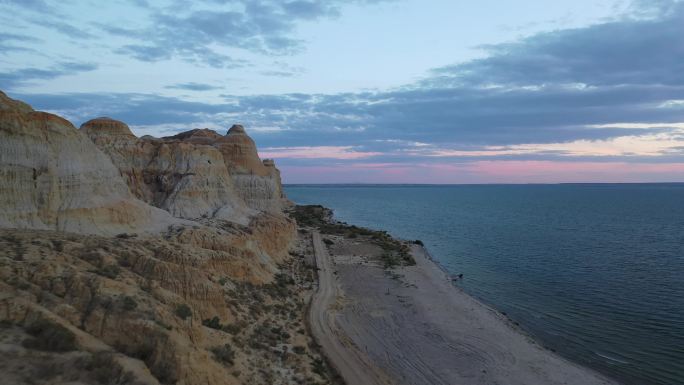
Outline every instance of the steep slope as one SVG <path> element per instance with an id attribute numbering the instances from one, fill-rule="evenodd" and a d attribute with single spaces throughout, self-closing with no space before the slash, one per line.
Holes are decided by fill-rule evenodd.
<path id="1" fill-rule="evenodd" d="M 124 123 L 103 117 L 90 121 L 79 131 L 63 118 L 37 111 L 0 93 L 0 379 L 11 384 L 234 384 L 327 383 L 330 377 L 304 324 L 305 304 L 310 296 L 314 272 L 292 248 L 296 237 L 296 224 L 278 209 L 283 198 L 279 179 L 271 192 L 257 199 L 278 201 L 266 211 L 249 207 L 243 198 L 253 196 L 253 191 L 241 192 L 230 171 L 234 164 L 244 162 L 242 173 L 259 172 L 258 179 L 276 175 L 261 164 L 255 149 L 249 162 L 237 156 L 231 162 L 215 144 L 224 137 L 209 130 L 195 130 L 170 138 L 137 138 Z"/>
<path id="2" fill-rule="evenodd" d="M 287 202 L 282 191 L 280 174 L 273 161 L 267 159 L 262 162 L 257 154 L 256 143 L 247 135 L 243 125 L 233 125 L 225 136 L 218 139 L 214 144 L 222 153 L 235 185 L 240 195 L 247 203 L 251 207 L 255 209 L 273 212 L 279 212 Z"/>
<path id="3" fill-rule="evenodd" d="M 69 122 L 53 114 L 35 111 L 28 105 L 11 99 L 0 91 L 0 185 L 0 227 L 47 229 L 84 233 L 115 234 L 130 231 L 157 232 L 178 221 L 174 219 L 166 212 L 150 206 L 134 198 L 110 160 Z"/>
<path id="4" fill-rule="evenodd" d="M 236 227 L 226 231 L 178 229 L 161 237 L 145 238 L 86 236 L 48 231 L 0 229 L 0 377 L 11 384 L 53 383 L 114 384 L 235 384 L 322 383 L 326 375 L 311 372 L 320 356 L 309 348 L 313 343 L 304 326 L 305 304 L 308 300 L 313 272 L 296 256 L 280 260 L 282 270 L 273 281 L 273 261 L 261 257 L 246 247 L 256 236 L 278 238 L 271 228 L 253 229 Z"/>
<path id="5" fill-rule="evenodd" d="M 202 143 L 203 139 L 212 140 L 209 132 L 201 134 L 159 139 L 149 137 L 139 138 L 133 135 L 126 124 L 109 118 L 99 118 L 88 121 L 81 126 L 81 130 L 104 152 L 108 154 L 136 196 L 150 204 L 168 211 L 176 217 L 188 218 L 213 217 L 229 220 L 246 225 L 256 212 L 248 208 L 235 189 L 221 153 L 213 147 Z"/>
<path id="6" fill-rule="evenodd" d="M 280 174 L 272 160 L 260 160 L 255 143 L 246 133 L 242 126 L 234 125 L 224 137 L 209 129 L 195 129 L 171 137 L 157 138 L 148 137 L 136 138 L 125 123 L 107 118 L 98 118 L 84 123 L 80 128 L 102 151 L 109 155 L 136 196 L 153 205 L 167 210 L 175 216 L 185 218 L 214 217 L 244 224 L 248 223 L 250 217 L 261 211 L 278 214 L 287 203 L 282 190 Z"/>

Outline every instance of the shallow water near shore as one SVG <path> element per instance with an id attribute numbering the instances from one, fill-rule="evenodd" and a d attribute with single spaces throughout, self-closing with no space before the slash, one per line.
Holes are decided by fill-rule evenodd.
<path id="1" fill-rule="evenodd" d="M 452 274 L 464 273 L 464 279 L 456 283 L 467 292 L 508 315 L 544 345 L 577 362 L 595 368 L 629 384 L 684 384 L 684 250 L 684 184 L 650 184 L 600 185 L 576 185 L 397 186 L 341 185 L 290 185 L 285 187 L 288 197 L 299 204 L 321 204 L 334 210 L 337 219 L 362 226 L 388 230 L 393 235 L 408 239 L 421 239 L 437 261 Z"/>

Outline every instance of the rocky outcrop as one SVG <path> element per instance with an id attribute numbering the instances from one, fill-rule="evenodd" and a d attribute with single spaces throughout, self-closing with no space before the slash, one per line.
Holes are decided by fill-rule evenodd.
<path id="1" fill-rule="evenodd" d="M 246 133 L 244 127 L 240 125 L 233 125 L 225 136 L 218 139 L 214 144 L 222 153 L 238 192 L 248 205 L 255 209 L 276 212 L 281 211 L 286 201 L 282 189 L 280 174 L 272 160 L 261 161 L 257 153 L 256 144 Z"/>
<path id="2" fill-rule="evenodd" d="M 299 281 L 311 276 L 304 266 L 283 259 L 287 278 L 270 283 L 276 265 L 264 255 L 258 255 L 252 246 L 256 243 L 251 229 L 237 226 L 219 230 L 208 227 L 175 229 L 164 237 L 149 238 L 85 236 L 48 231 L 0 229 L 0 371 L 2 378 L 14 384 L 52 383 L 95 384 L 182 384 L 186 385 L 225 384 L 323 383 L 323 378 L 311 371 L 314 360 L 321 360 L 317 353 L 310 350 L 313 340 L 304 333 L 306 291 L 296 288 L 291 275 Z M 271 228 L 256 226 L 256 233 L 277 238 Z M 33 343 L 33 337 L 47 339 L 42 343 Z M 36 333 L 36 324 L 41 324 L 42 331 Z M 294 345 L 301 351 L 292 352 Z"/>
<path id="3" fill-rule="evenodd" d="M 28 105 L 11 99 L 0 91 L 0 227 L 47 229 L 82 233 L 115 234 L 126 232 L 159 232 L 177 221 L 167 213 L 135 199 L 111 162 L 88 138 L 75 129 L 71 123 L 53 114 L 35 111 Z"/>
<path id="4" fill-rule="evenodd" d="M 168 211 L 176 217 L 188 218 L 213 217 L 229 220 L 246 225 L 255 211 L 249 209 L 236 191 L 221 153 L 213 147 L 202 143 L 203 140 L 211 140 L 210 132 L 199 130 L 177 137 L 160 139 L 152 138 L 138 138 L 130 133 L 128 126 L 121 122 L 108 120 L 96 119 L 83 124 L 80 129 L 103 151 L 108 154 L 128 184 L 132 192 L 140 199 L 150 204 Z M 110 129 L 114 125 L 120 128 L 114 130 Z"/>
<path id="5" fill-rule="evenodd" d="M 259 159 L 254 142 L 236 125 L 225 137 L 211 130 L 193 130 L 168 138 L 136 137 L 125 123 L 103 117 L 86 122 L 80 130 L 56 115 L 36 111 L 0 92 L 0 346 L 0 372 L 7 383 L 212 384 L 323 383 L 329 378 L 321 370 L 322 360 L 303 324 L 314 273 L 299 254 L 289 252 L 296 237 L 295 222 L 281 212 L 284 199 L 279 174 L 272 161 Z"/>
<path id="6" fill-rule="evenodd" d="M 233 126 L 225 137 L 209 129 L 198 129 L 163 138 L 136 138 L 124 123 L 105 118 L 98 118 L 82 124 L 81 129 L 102 151 L 108 154 L 127 182 L 131 190 L 137 197 L 178 217 L 187 218 L 212 217 L 244 224 L 258 211 L 281 213 L 284 200 L 279 173 L 272 161 L 266 165 L 259 159 L 254 142 L 246 134 L 242 126 Z"/>

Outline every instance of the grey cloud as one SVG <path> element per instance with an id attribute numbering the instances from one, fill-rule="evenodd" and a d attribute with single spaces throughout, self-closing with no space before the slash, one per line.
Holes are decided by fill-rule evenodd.
<path id="1" fill-rule="evenodd" d="M 0 4 L 21 7 L 26 8 L 32 10 L 45 10 L 49 8 L 48 4 L 43 0 L 0 0 Z"/>
<path id="2" fill-rule="evenodd" d="M 627 17 L 650 18 L 661 18 L 677 12 L 680 0 L 633 0 L 630 4 L 631 13 L 627 15 Z"/>
<path id="3" fill-rule="evenodd" d="M 291 1 L 283 4 L 284 10 L 288 13 L 297 15 L 302 18 L 307 19 L 314 19 L 326 16 L 337 16 L 339 12 L 339 8 L 333 7 L 320 1 Z"/>
<path id="4" fill-rule="evenodd" d="M 623 20 L 577 29 L 563 30 L 539 34 L 514 43 L 492 45 L 484 47 L 489 53 L 487 58 L 440 68 L 434 71 L 435 77 L 427 80 L 428 84 L 477 85 L 497 85 L 522 86 L 567 83 L 578 83 L 596 86 L 628 84 L 647 84 L 684 85 L 684 3 L 667 2 L 671 8 L 661 19 L 633 20 Z"/>
<path id="5" fill-rule="evenodd" d="M 40 40 L 36 38 L 30 36 L 8 33 L 0 33 L 0 55 L 6 55 L 12 52 L 32 52 L 35 50 L 33 48 L 29 47 L 29 45 L 40 42 Z"/>
<path id="6" fill-rule="evenodd" d="M 26 68 L 8 71 L 0 74 L 0 89 L 10 90 L 14 88 L 42 80 L 49 80 L 64 76 L 72 75 L 81 72 L 93 71 L 98 68 L 96 64 L 88 63 L 63 62 L 46 69 L 38 68 Z"/>
<path id="7" fill-rule="evenodd" d="M 612 104 L 609 94 L 595 95 L 596 100 L 607 100 L 599 108 L 587 103 L 576 103 L 573 107 L 557 108 L 547 113 L 548 105 L 537 106 L 538 97 L 521 98 L 520 94 L 499 95 L 495 106 L 508 102 L 516 104 L 511 110 L 496 112 L 498 108 L 485 105 L 486 96 L 481 94 L 473 99 L 467 97 L 468 92 L 454 93 L 444 90 L 402 91 L 375 94 L 305 95 L 301 94 L 244 97 L 228 96 L 226 103 L 214 104 L 187 101 L 176 98 L 145 94 L 111 94 L 11 95 L 27 101 L 38 108 L 51 110 L 64 115 L 78 124 L 95 116 L 112 116 L 134 126 L 167 125 L 158 135 L 165 135 L 207 125 L 226 129 L 235 122 L 242 122 L 261 147 L 340 145 L 354 146 L 361 151 L 377 151 L 386 154 L 374 157 L 373 161 L 392 162 L 436 162 L 445 160 L 422 155 L 406 156 L 402 151 L 415 148 L 411 142 L 428 143 L 439 149 L 474 150 L 490 145 L 508 146 L 516 144 L 605 139 L 627 135 L 638 135 L 672 131 L 666 125 L 651 129 L 611 128 L 592 128 L 588 125 L 634 120 L 657 123 L 681 121 L 681 112 L 663 111 L 655 107 L 653 101 L 669 96 L 668 91 L 681 94 L 684 90 L 663 89 L 661 94 L 652 93 L 638 100 L 616 97 Z M 453 156 L 450 161 L 486 159 L 517 159 L 521 160 L 576 159 L 558 151 L 550 151 L 536 154 L 476 157 Z M 613 90 L 614 94 L 645 95 L 642 88 Z M 555 97 L 560 105 L 565 99 L 569 105 L 576 96 L 569 92 Z M 596 161 L 620 160 L 620 157 L 580 157 L 580 159 Z M 259 132 L 256 128 L 275 126 L 284 130 L 277 132 Z M 663 154 L 672 162 L 681 153 Z M 469 106 L 460 112 L 459 102 Z M 640 159 L 640 161 L 660 161 L 660 159 Z M 391 142 L 383 140 L 388 138 L 397 138 Z M 481 104 L 479 110 L 472 107 Z"/>
<path id="8" fill-rule="evenodd" d="M 114 51 L 123 54 L 128 54 L 132 56 L 132 57 L 141 61 L 150 62 L 154 62 L 156 61 L 170 59 L 173 54 L 165 48 L 157 46 L 130 44 L 132 45 L 126 45 Z"/>
<path id="9" fill-rule="evenodd" d="M 215 86 L 210 84 L 190 82 L 188 83 L 180 83 L 172 85 L 167 86 L 164 88 L 171 89 L 175 89 L 191 91 L 204 91 L 217 90 L 223 87 Z"/>
<path id="10" fill-rule="evenodd" d="M 26 42 L 40 42 L 41 40 L 31 36 L 9 33 L 0 33 L 0 41 L 5 42 L 9 41 Z"/>
<path id="11" fill-rule="evenodd" d="M 130 3 L 139 7 L 144 8 L 149 8 L 150 6 L 149 2 L 146 0 L 129 0 Z"/>
<path id="12" fill-rule="evenodd" d="M 178 130 L 188 129 L 187 125 L 199 122 L 210 122 L 227 127 L 233 120 L 243 122 L 249 127 L 281 127 L 284 131 L 273 133 L 254 133 L 264 145 L 289 146 L 316 145 L 366 145 L 370 148 L 380 148 L 376 141 L 391 138 L 404 141 L 433 143 L 451 147 L 556 142 L 584 139 L 603 139 L 625 135 L 664 131 L 668 128 L 655 128 L 650 130 L 623 128 L 592 128 L 587 126 L 625 121 L 661 123 L 681 121 L 683 111 L 676 109 L 663 109 L 656 106 L 661 100 L 684 94 L 683 88 L 664 88 L 657 92 L 637 86 L 585 93 L 586 101 L 572 90 L 558 91 L 547 96 L 556 102 L 539 103 L 544 94 L 534 95 L 533 91 L 511 93 L 477 90 L 435 90 L 381 92 L 373 94 L 227 96 L 223 104 L 208 104 L 152 95 L 130 94 L 99 95 L 77 94 L 55 96 L 45 95 L 25 95 L 26 99 L 38 107 L 69 112 L 81 109 L 90 113 L 85 119 L 97 115 L 111 115 L 115 113 L 128 123 L 134 125 L 178 124 Z"/>
<path id="13" fill-rule="evenodd" d="M 16 13 L 24 10 L 30 12 L 25 17 L 27 22 L 37 26 L 49 29 L 74 39 L 84 40 L 85 39 L 95 39 L 96 36 L 85 30 L 70 23 L 69 18 L 70 15 L 64 14 L 49 1 L 39 0 L 0 0 L 0 5 L 4 5 L 8 7 L 5 13 L 10 14 L 16 17 Z"/>
<path id="14" fill-rule="evenodd" d="M 220 115 L 230 112 L 236 112 L 235 106 L 228 104 L 210 104 L 186 101 L 180 99 L 150 94 L 126 93 L 99 94 L 81 93 L 65 93 L 63 94 L 14 94 L 9 96 L 28 102 L 37 109 L 47 110 L 62 114 L 77 125 L 98 116 L 110 116 L 132 125 L 154 125 L 175 124 L 179 126 L 178 130 L 182 131 L 185 124 L 203 121 L 218 121 Z"/>
<path id="15" fill-rule="evenodd" d="M 43 27 L 50 28 L 56 31 L 74 39 L 94 39 L 96 36 L 82 29 L 76 27 L 70 24 L 61 21 L 53 20 L 50 21 L 42 19 L 41 20 L 37 20 L 33 23 Z"/>
<path id="16" fill-rule="evenodd" d="M 265 76 L 278 77 L 283 77 L 290 78 L 299 76 L 305 73 L 305 68 L 292 67 L 282 64 L 276 66 L 280 69 L 275 70 L 271 70 L 261 71 L 260 73 Z"/>
<path id="17" fill-rule="evenodd" d="M 318 0 L 278 1 L 274 0 L 210 0 L 193 4 L 223 6 L 230 4 L 231 8 L 211 9 L 196 9 L 187 11 L 187 3 L 178 3 L 172 8 L 150 8 L 152 25 L 137 30 L 108 25 L 98 25 L 102 30 L 111 34 L 138 40 L 118 48 L 117 53 L 127 54 L 139 60 L 148 61 L 166 60 L 175 57 L 201 62 L 210 66 L 219 68 L 236 66 L 227 57 L 217 52 L 213 47 L 217 46 L 242 49 L 258 54 L 278 56 L 294 54 L 303 50 L 305 42 L 294 37 L 297 23 L 301 21 L 335 17 L 339 14 L 341 5 L 352 3 L 369 4 L 383 2 L 378 0 L 360 0 L 348 2 L 337 0 L 330 1 Z"/>
<path id="18" fill-rule="evenodd" d="M 293 72 L 283 71 L 277 71 L 273 70 L 275 71 L 264 71 L 260 72 L 261 74 L 265 76 L 280 77 L 294 77 L 300 75 L 298 74 Z"/>
<path id="19" fill-rule="evenodd" d="M 101 115 L 113 115 L 133 125 L 176 125 L 179 131 L 199 123 L 227 127 L 237 120 L 249 127 L 280 127 L 282 132 L 251 132 L 261 146 L 292 146 L 345 145 L 383 152 L 406 149 L 410 142 L 423 142 L 450 149 L 476 148 L 488 145 L 506 146 L 529 143 L 553 143 L 577 140 L 593 140 L 671 131 L 667 124 L 684 122 L 684 108 L 665 108 L 668 101 L 684 100 L 684 29 L 684 7 L 678 3 L 677 7 L 664 11 L 656 19 L 629 18 L 584 28 L 541 34 L 514 43 L 490 47 L 490 57 L 439 69 L 426 81 L 387 91 L 312 95 L 302 94 L 240 96 L 222 95 L 226 102 L 217 104 L 199 103 L 155 95 L 128 94 L 100 95 L 79 94 L 59 95 L 25 95 L 25 99 L 39 107 L 62 111 L 79 120 Z M 595 125 L 621 123 L 659 123 L 657 128 L 636 130 L 628 127 L 599 128 Z M 217 35 L 226 27 L 236 32 L 246 27 L 239 23 L 235 26 L 208 26 L 196 33 Z M 531 159 L 561 157 L 562 153 L 550 152 L 541 154 L 518 156 Z M 265 22 L 258 27 L 282 32 L 288 29 L 280 23 L 270 24 Z M 398 155 L 378 158 L 394 161 L 407 158 Z M 381 142 L 390 137 L 398 142 Z M 264 34 L 255 34 L 258 41 Z M 249 28 L 243 32 L 251 37 Z"/>
<path id="20" fill-rule="evenodd" d="M 102 23 L 97 22 L 91 24 L 93 25 L 101 30 L 106 32 L 112 35 L 123 37 L 132 38 L 139 38 L 144 32 L 143 30 L 139 30 L 122 27 L 115 25 L 110 25 Z"/>

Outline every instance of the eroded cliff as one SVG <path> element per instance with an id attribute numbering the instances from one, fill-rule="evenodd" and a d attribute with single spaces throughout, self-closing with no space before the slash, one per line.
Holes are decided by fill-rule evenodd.
<path id="1" fill-rule="evenodd" d="M 77 130 L 71 123 L 55 115 L 39 112 L 0 93 L 0 352 L 0 371 L 7 383 L 218 384 L 326 383 L 331 378 L 303 323 L 314 273 L 297 250 L 295 223 L 280 210 L 285 201 L 277 170 L 270 161 L 260 161 L 253 141 L 236 125 L 224 137 L 210 130 L 195 130 L 167 138 L 137 138 L 125 124 L 109 118 L 92 119 Z"/>
<path id="2" fill-rule="evenodd" d="M 107 118 L 98 118 L 84 123 L 80 128 L 102 151 L 109 155 L 136 196 L 152 205 L 165 209 L 175 216 L 185 218 L 213 217 L 245 224 L 260 210 L 276 214 L 281 212 L 284 201 L 279 173 L 271 161 L 264 165 L 258 156 L 255 143 L 246 134 L 242 126 L 233 126 L 225 137 L 209 129 L 198 129 L 182 133 L 171 137 L 157 138 L 148 137 L 136 138 L 125 123 Z"/>
<path id="3" fill-rule="evenodd" d="M 115 234 L 130 231 L 157 232 L 178 221 L 166 212 L 145 204 L 134 198 L 110 160 L 86 137 L 80 134 L 67 120 L 52 114 L 36 111 L 26 104 L 11 99 L 0 91 L 0 227 L 47 229 L 82 233 Z"/>

